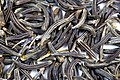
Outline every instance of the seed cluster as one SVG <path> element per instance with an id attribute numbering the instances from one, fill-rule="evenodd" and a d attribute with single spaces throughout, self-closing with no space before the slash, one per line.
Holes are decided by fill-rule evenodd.
<path id="1" fill-rule="evenodd" d="M 120 24 L 120 0 L 0 0 L 0 80 L 119 80 L 120 78 L 120 32 L 119 28 Z M 112 45 L 113 48 L 109 47 Z"/>

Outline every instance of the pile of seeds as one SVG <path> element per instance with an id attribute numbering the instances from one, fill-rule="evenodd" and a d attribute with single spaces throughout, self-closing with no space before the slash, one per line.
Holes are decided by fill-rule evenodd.
<path id="1" fill-rule="evenodd" d="M 0 0 L 0 80 L 119 80 L 120 78 L 120 31 L 118 28 L 120 24 L 120 0 Z"/>

